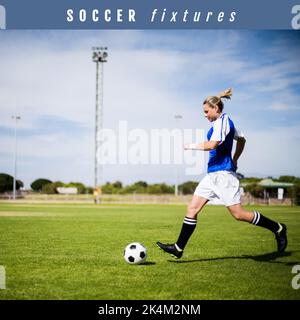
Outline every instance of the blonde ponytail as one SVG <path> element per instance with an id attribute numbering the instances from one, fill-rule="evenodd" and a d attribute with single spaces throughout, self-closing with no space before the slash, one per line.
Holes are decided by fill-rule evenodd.
<path id="1" fill-rule="evenodd" d="M 221 100 L 222 98 L 231 99 L 232 93 L 232 88 L 228 88 L 230 89 L 227 89 L 219 93 L 217 96 L 217 98 L 218 96 Z"/>
<path id="2" fill-rule="evenodd" d="M 208 96 L 203 103 L 204 104 L 208 104 L 212 107 L 218 107 L 221 112 L 223 111 L 224 105 L 222 99 L 223 98 L 227 99 L 231 99 L 232 93 L 232 87 L 221 92 L 216 96 Z"/>

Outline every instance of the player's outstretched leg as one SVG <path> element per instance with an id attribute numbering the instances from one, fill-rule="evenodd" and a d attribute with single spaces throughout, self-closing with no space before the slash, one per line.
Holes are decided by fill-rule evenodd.
<path id="1" fill-rule="evenodd" d="M 188 206 L 186 215 L 184 219 L 180 233 L 178 239 L 175 243 L 170 244 L 166 244 L 159 242 L 156 243 L 157 246 L 165 252 L 171 255 L 176 258 L 181 258 L 183 254 L 183 251 L 196 227 L 197 223 L 197 215 L 208 201 L 207 199 L 194 195 L 191 202 Z"/>
<path id="2" fill-rule="evenodd" d="M 266 217 L 257 211 L 248 211 L 244 210 L 240 204 L 238 204 L 227 207 L 231 213 L 237 220 L 249 222 L 250 223 L 267 229 L 274 233 L 277 244 L 277 248 L 278 252 L 283 252 L 286 248 L 288 243 L 287 236 L 287 228 L 285 224 L 274 221 Z"/>

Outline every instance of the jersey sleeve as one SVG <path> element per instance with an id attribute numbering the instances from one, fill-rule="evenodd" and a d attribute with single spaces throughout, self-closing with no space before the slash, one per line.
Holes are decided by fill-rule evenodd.
<path id="1" fill-rule="evenodd" d="M 244 134 L 240 129 L 236 128 L 235 129 L 234 140 L 238 140 L 238 138 L 245 138 Z"/>
<path id="2" fill-rule="evenodd" d="M 224 116 L 225 117 L 219 118 L 214 122 L 213 128 L 213 132 L 211 136 L 210 141 L 218 141 L 220 145 L 225 139 L 230 130 L 229 124 L 228 122 L 228 118 Z"/>

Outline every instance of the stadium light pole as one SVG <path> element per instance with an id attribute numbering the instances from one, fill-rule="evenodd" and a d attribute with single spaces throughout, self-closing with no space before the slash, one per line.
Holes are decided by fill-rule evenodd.
<path id="1" fill-rule="evenodd" d="M 14 149 L 13 166 L 14 173 L 13 182 L 13 200 L 17 199 L 16 198 L 16 185 L 17 167 L 17 122 L 22 118 L 19 116 L 15 115 L 11 118 L 15 120 L 14 138 Z"/>
<path id="2" fill-rule="evenodd" d="M 92 59 L 96 64 L 96 95 L 95 118 L 95 148 L 94 171 L 94 192 L 96 192 L 95 202 L 98 203 L 100 200 L 98 191 L 100 186 L 102 182 L 103 176 L 102 168 L 98 161 L 99 151 L 99 133 L 101 132 L 103 125 L 103 77 L 104 73 L 103 69 L 104 69 L 103 63 L 108 61 L 107 60 L 108 55 L 107 51 L 107 47 L 92 47 L 93 52 Z"/>
<path id="3" fill-rule="evenodd" d="M 179 171 L 178 165 L 176 165 L 176 174 L 175 189 L 175 195 L 177 198 L 178 194 L 178 186 L 179 174 L 178 169 Z M 175 116 L 177 126 L 178 128 L 178 124 L 179 120 L 181 120 L 183 118 L 182 115 L 175 115 L 174 118 Z"/>

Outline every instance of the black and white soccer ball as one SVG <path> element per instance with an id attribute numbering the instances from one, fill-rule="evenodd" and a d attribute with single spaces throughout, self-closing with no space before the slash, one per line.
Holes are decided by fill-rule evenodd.
<path id="1" fill-rule="evenodd" d="M 139 264 L 145 261 L 147 257 L 147 250 L 145 246 L 138 242 L 134 242 L 127 245 L 124 251 L 124 258 L 127 263 L 132 264 Z"/>

